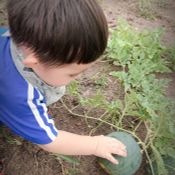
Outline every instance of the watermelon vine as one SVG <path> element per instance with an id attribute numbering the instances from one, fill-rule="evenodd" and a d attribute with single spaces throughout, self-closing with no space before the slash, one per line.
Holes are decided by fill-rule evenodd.
<path id="1" fill-rule="evenodd" d="M 74 96 L 78 97 L 80 104 L 85 107 L 89 107 L 88 111 L 84 111 L 84 114 L 78 114 L 74 111 L 75 107 L 71 109 L 62 101 L 63 105 L 71 114 L 86 118 L 87 124 L 89 119 L 98 121 L 98 126 L 92 129 L 90 134 L 94 133 L 102 124 L 106 124 L 120 131 L 128 132 L 134 136 L 142 147 L 142 149 L 146 156 L 150 166 L 151 172 L 154 175 L 168 175 L 169 171 L 164 158 L 168 156 L 174 159 L 175 155 L 175 147 L 174 143 L 175 133 L 175 122 L 174 118 L 175 114 L 175 100 L 166 96 L 166 89 L 171 79 L 164 78 L 160 78 L 163 73 L 171 73 L 174 68 L 174 50 L 167 48 L 161 44 L 161 38 L 163 31 L 162 29 L 157 29 L 153 31 L 143 30 L 145 31 L 139 31 L 133 28 L 125 21 L 119 19 L 116 30 L 111 30 L 111 34 L 106 54 L 106 59 L 116 67 L 116 71 L 110 72 L 110 75 L 121 81 L 123 85 L 123 89 L 124 94 L 123 98 L 110 101 L 102 94 L 101 90 L 98 90 L 95 96 L 91 98 L 85 98 L 81 96 L 78 89 L 79 85 L 76 81 L 69 86 L 69 92 Z M 146 135 L 144 139 L 139 138 L 138 129 L 141 125 L 145 125 Z M 90 116 L 90 112 L 97 109 L 103 109 L 103 113 L 98 116 Z M 124 123 L 131 116 L 137 121 L 137 125 L 133 122 L 128 122 L 129 127 Z M 117 71 L 119 66 L 121 71 Z"/>

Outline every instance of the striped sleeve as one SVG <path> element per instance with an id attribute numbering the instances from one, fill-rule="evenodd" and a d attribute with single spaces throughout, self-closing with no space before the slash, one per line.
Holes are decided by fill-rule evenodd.
<path id="1" fill-rule="evenodd" d="M 53 120 L 47 112 L 46 101 L 44 95 L 36 88 L 27 81 L 20 73 L 15 65 L 13 61 L 10 45 L 11 38 L 3 36 L 2 38 L 0 34 L 0 122 L 9 127 L 12 131 L 25 139 L 37 144 L 48 144 L 54 141 L 58 134 L 58 130 L 56 128 Z M 0 33 L 4 33 L 4 30 L 0 29 Z"/>
<path id="2" fill-rule="evenodd" d="M 51 119 L 51 118 L 47 112 L 48 110 L 46 106 L 45 100 L 43 96 L 40 92 L 40 91 L 35 88 L 30 84 L 28 84 L 28 98 L 27 103 L 29 107 L 29 110 L 31 110 L 31 116 L 33 119 L 32 123 L 34 123 L 36 128 L 33 130 L 39 130 L 42 132 L 38 133 L 38 138 L 37 140 L 37 136 L 34 141 L 35 142 L 39 144 L 45 144 L 54 141 L 57 135 L 58 131 L 55 126 L 53 119 Z M 32 138 L 32 135 L 31 136 Z"/>
<path id="3" fill-rule="evenodd" d="M 1 121 L 10 128 L 13 132 L 27 140 L 33 143 L 38 144 L 48 144 L 54 141 L 58 135 L 58 131 L 55 126 L 54 122 L 50 115 L 49 115 L 44 96 L 40 93 L 40 91 L 27 82 L 25 85 L 25 88 L 21 89 L 21 91 L 18 89 L 19 92 L 15 93 L 8 94 L 11 98 L 11 99 L 8 97 L 4 97 L 8 100 L 5 106 L 5 100 L 3 104 L 4 106 L 0 112 L 0 115 L 3 110 L 3 112 L 1 116 Z"/>

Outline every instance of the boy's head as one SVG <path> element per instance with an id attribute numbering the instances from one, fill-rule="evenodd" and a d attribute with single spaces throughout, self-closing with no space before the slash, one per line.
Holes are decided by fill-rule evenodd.
<path id="1" fill-rule="evenodd" d="M 107 45 L 108 33 L 108 29 L 106 20 L 102 10 L 95 0 L 8 0 L 7 6 L 9 23 L 11 35 L 15 43 L 22 48 L 26 56 L 24 63 L 26 66 L 30 67 L 45 81 L 49 84 L 56 86 L 66 84 L 73 79 L 81 72 L 88 68 L 104 51 Z"/>

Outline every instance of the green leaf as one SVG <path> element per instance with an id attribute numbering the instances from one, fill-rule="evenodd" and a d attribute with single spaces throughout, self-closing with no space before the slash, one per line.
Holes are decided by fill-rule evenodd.
<path id="1" fill-rule="evenodd" d="M 129 75 L 125 72 L 119 72 L 121 71 L 117 72 L 113 71 L 115 72 L 110 72 L 110 75 L 118 78 L 122 81 L 126 81 L 128 76 Z"/>
<path id="2" fill-rule="evenodd" d="M 79 94 L 78 90 L 79 84 L 79 82 L 75 80 L 73 81 L 72 81 L 70 85 L 69 84 L 67 89 L 69 94 L 73 96 L 78 96 Z"/>
<path id="3" fill-rule="evenodd" d="M 56 159 L 61 160 L 63 160 L 71 164 L 79 165 L 80 163 L 81 162 L 77 159 L 70 156 L 68 156 L 57 154 L 50 154 L 56 157 Z"/>

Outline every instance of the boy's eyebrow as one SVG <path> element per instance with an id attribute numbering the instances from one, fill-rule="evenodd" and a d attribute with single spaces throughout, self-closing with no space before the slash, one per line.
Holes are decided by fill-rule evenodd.
<path id="1" fill-rule="evenodd" d="M 83 71 L 82 72 L 71 74 L 68 75 L 72 76 L 77 76 L 81 73 L 85 71 Z"/>

